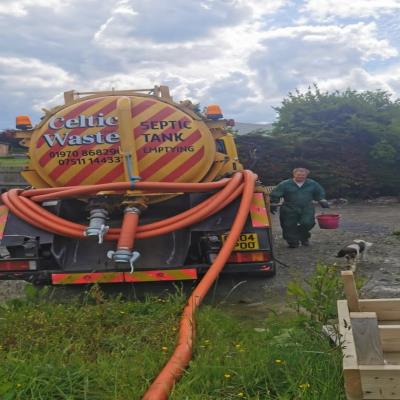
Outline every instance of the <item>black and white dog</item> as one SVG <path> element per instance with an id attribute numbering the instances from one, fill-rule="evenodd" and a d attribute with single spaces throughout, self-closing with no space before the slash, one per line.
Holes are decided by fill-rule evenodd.
<path id="1" fill-rule="evenodd" d="M 364 261 L 366 260 L 367 250 L 374 244 L 363 240 L 357 239 L 352 242 L 354 243 L 349 244 L 344 247 L 337 253 L 336 257 L 340 258 L 341 257 L 345 257 L 348 263 L 348 267 L 349 267 L 351 271 L 355 271 L 357 267 L 357 263 L 360 259 Z"/>

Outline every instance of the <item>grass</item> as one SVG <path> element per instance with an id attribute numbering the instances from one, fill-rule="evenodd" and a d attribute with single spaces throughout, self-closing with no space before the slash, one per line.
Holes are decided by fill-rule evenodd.
<path id="1" fill-rule="evenodd" d="M 28 300 L 15 300 L 0 306 L 0 399 L 5 400 L 76 400 L 113 400 L 140 399 L 151 381 L 167 360 L 173 349 L 177 333 L 176 329 L 184 300 L 183 296 L 174 295 L 164 298 L 151 298 L 141 302 L 127 302 L 119 298 L 105 299 L 95 286 L 83 299 L 61 304 L 48 300 L 34 291 L 28 292 Z M 227 400 L 231 399 L 272 400 L 334 400 L 344 399 L 340 349 L 331 347 L 326 338 L 320 332 L 320 323 L 300 316 L 282 318 L 274 317 L 261 322 L 257 327 L 210 306 L 203 306 L 197 316 L 197 333 L 193 360 L 171 395 L 170 400 Z"/>
<path id="2" fill-rule="evenodd" d="M 316 326 L 308 320 L 300 317 L 288 319 L 272 317 L 258 328 L 251 328 L 228 315 L 223 315 L 220 310 L 204 307 L 198 315 L 198 334 L 196 350 L 189 370 L 176 387 L 170 399 L 177 400 L 245 399 L 260 400 L 277 399 L 282 400 L 309 399 L 318 400 L 322 399 L 333 400 L 345 399 L 341 374 L 341 360 L 340 349 L 332 348 Z"/>
<path id="3" fill-rule="evenodd" d="M 138 399 L 162 364 L 166 361 L 175 339 L 175 328 L 182 305 L 182 298 L 152 299 L 142 302 L 125 302 L 120 299 L 105 301 L 91 298 L 92 294 L 82 302 L 75 301 L 71 304 L 58 304 L 41 300 L 35 303 L 17 300 L 2 306 L 0 330 L 1 341 L 0 364 L 0 396 L 1 400 L 22 399 L 41 399 L 45 400 L 69 399 Z"/>

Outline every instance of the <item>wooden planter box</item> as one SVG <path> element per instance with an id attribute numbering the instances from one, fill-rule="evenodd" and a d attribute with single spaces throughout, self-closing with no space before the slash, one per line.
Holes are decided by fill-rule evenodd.
<path id="1" fill-rule="evenodd" d="M 338 300 L 338 322 L 343 354 L 343 368 L 346 394 L 348 400 L 377 399 L 400 399 L 400 298 L 392 299 L 359 299 L 354 281 L 353 273 L 345 270 L 342 275 L 347 300 Z"/>

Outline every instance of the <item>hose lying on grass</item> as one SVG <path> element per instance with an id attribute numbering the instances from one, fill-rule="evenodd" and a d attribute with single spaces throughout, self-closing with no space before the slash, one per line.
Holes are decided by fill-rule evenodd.
<path id="1" fill-rule="evenodd" d="M 135 190 L 167 192 L 201 192 L 220 189 L 218 192 L 191 209 L 169 218 L 150 224 L 137 226 L 137 219 L 133 221 L 135 225 L 132 229 L 128 223 L 130 235 L 134 234 L 136 239 L 142 239 L 163 234 L 187 227 L 207 218 L 225 207 L 240 195 L 242 196 L 239 208 L 230 232 L 217 257 L 189 298 L 181 316 L 178 343 L 171 357 L 144 395 L 143 400 L 163 400 L 168 398 L 173 386 L 183 373 L 192 356 L 193 341 L 195 334 L 195 312 L 223 268 L 233 250 L 247 219 L 257 176 L 250 171 L 246 170 L 234 174 L 232 178 L 208 183 L 183 183 L 139 182 L 135 184 Z M 85 232 L 87 227 L 64 219 L 49 212 L 36 203 L 45 201 L 70 197 L 78 198 L 95 194 L 104 191 L 122 191 L 131 189 L 131 182 L 122 182 L 97 185 L 24 190 L 14 189 L 2 194 L 2 200 L 12 213 L 34 226 L 64 236 L 82 239 L 86 239 Z M 121 229 L 113 228 L 106 233 L 105 240 L 119 240 L 121 233 Z"/>

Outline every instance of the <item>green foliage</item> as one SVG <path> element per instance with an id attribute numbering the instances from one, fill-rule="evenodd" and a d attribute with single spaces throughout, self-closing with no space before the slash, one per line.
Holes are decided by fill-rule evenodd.
<path id="1" fill-rule="evenodd" d="M 270 136 L 260 133 L 241 136 L 237 138 L 240 155 L 247 166 L 250 161 L 249 154 L 252 149 L 257 148 L 259 159 L 254 169 L 267 185 L 273 185 L 283 179 L 287 179 L 294 167 L 303 166 L 311 170 L 311 177 L 317 180 L 326 188 L 328 197 L 371 197 L 381 195 L 395 195 L 399 193 L 400 177 L 397 172 L 400 167 L 400 104 L 398 100 L 393 101 L 388 93 L 380 90 L 361 92 L 348 89 L 342 92 L 322 92 L 315 86 L 304 93 L 290 93 L 283 101 L 280 107 L 276 107 L 278 118 Z"/>
<path id="2" fill-rule="evenodd" d="M 373 159 L 379 161 L 383 163 L 393 164 L 396 160 L 397 156 L 397 152 L 396 148 L 385 140 L 382 140 L 371 147 L 371 149 L 370 153 Z"/>
<path id="3" fill-rule="evenodd" d="M 316 265 L 316 269 L 312 276 L 305 280 L 306 287 L 297 282 L 289 282 L 287 290 L 288 296 L 292 306 L 297 310 L 304 309 L 309 313 L 311 319 L 324 324 L 337 316 L 337 300 L 344 297 L 342 283 L 336 267 L 334 266 L 328 266 L 320 263 Z"/>

